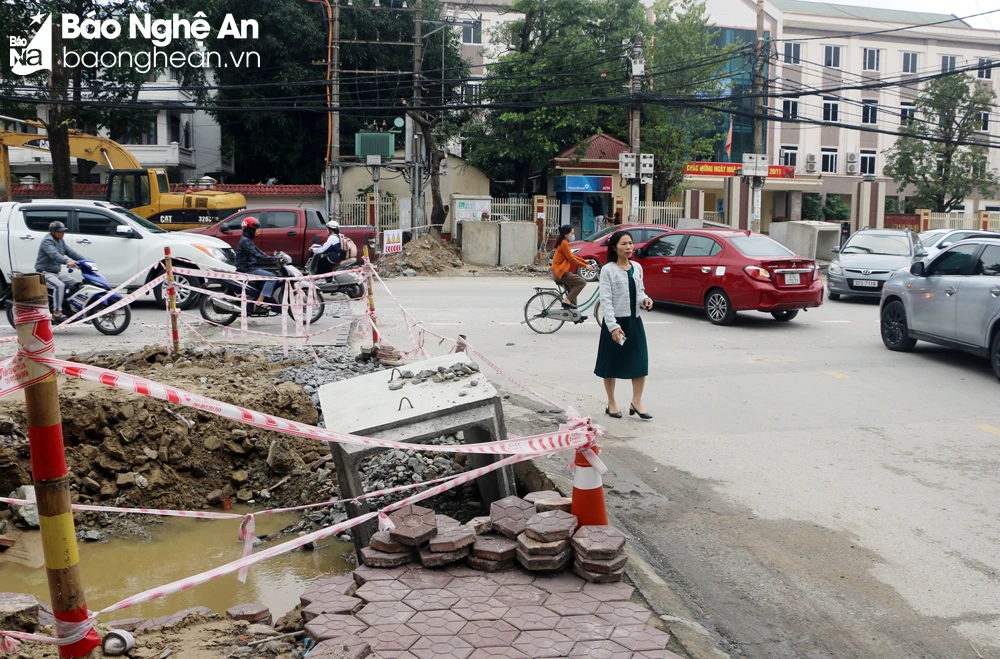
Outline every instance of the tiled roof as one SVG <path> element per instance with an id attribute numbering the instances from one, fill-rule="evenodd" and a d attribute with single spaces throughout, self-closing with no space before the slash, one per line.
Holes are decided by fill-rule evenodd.
<path id="1" fill-rule="evenodd" d="M 556 156 L 562 158 L 597 160 L 606 160 L 618 162 L 618 155 L 629 150 L 629 145 L 606 134 L 598 134 L 586 139 L 586 149 L 582 156 L 577 152 L 580 145 L 575 145 Z"/>
<path id="2" fill-rule="evenodd" d="M 11 195 L 18 197 L 48 198 L 53 196 L 53 184 L 49 183 L 38 183 L 32 190 L 21 184 L 13 184 L 11 187 Z M 84 184 L 74 183 L 73 188 L 74 197 L 91 197 L 104 198 L 106 187 L 104 184 Z"/>
<path id="3" fill-rule="evenodd" d="M 886 21 L 890 22 L 916 25 L 928 23 L 934 23 L 954 18 L 953 22 L 941 24 L 948 27 L 972 27 L 952 14 L 946 14 L 894 9 L 885 9 L 872 7 L 805 1 L 807 0 L 769 0 L 775 7 L 784 12 L 800 13 L 837 18 L 854 18 L 875 21 Z"/>

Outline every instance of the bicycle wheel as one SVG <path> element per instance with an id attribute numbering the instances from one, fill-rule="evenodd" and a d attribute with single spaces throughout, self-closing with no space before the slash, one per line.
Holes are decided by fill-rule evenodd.
<path id="1" fill-rule="evenodd" d="M 596 323 L 600 326 L 602 323 L 603 318 L 602 313 L 601 303 L 598 301 L 594 308 L 593 317 Z"/>
<path id="2" fill-rule="evenodd" d="M 549 317 L 550 310 L 560 309 L 561 297 L 552 291 L 540 291 L 531 297 L 526 304 L 524 310 L 524 318 L 529 327 L 538 334 L 551 334 L 559 330 L 565 322 L 561 319 Z"/>

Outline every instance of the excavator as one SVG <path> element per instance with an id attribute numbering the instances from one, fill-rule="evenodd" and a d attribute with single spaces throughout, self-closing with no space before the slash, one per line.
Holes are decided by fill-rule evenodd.
<path id="1" fill-rule="evenodd" d="M 213 224 L 246 207 L 246 199 L 242 194 L 208 190 L 189 190 L 183 193 L 171 193 L 166 169 L 161 168 L 145 169 L 127 149 L 110 139 L 71 130 L 69 138 L 70 156 L 93 161 L 106 166 L 109 170 L 105 196 L 106 200 L 128 209 L 167 230 L 184 230 Z M 11 201 L 11 177 L 8 147 L 17 147 L 49 152 L 49 141 L 45 135 L 11 131 L 0 131 L 0 201 Z M 40 122 L 16 120 L 19 124 L 39 128 L 45 128 Z"/>

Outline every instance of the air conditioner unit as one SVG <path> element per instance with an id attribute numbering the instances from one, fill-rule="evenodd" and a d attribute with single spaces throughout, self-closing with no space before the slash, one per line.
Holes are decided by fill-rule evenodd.
<path id="1" fill-rule="evenodd" d="M 848 163 L 854 163 L 858 161 L 858 154 L 853 152 L 849 152 L 846 157 Z"/>
<path id="2" fill-rule="evenodd" d="M 806 173 L 815 173 L 817 168 L 816 162 L 814 161 L 807 161 L 806 166 Z"/>
<path id="3" fill-rule="evenodd" d="M 847 165 L 847 175 L 854 175 L 858 174 L 859 170 L 857 163 L 849 162 Z"/>
<path id="4" fill-rule="evenodd" d="M 813 153 L 810 153 L 806 155 L 806 163 L 810 163 L 815 164 L 817 160 L 817 156 Z"/>

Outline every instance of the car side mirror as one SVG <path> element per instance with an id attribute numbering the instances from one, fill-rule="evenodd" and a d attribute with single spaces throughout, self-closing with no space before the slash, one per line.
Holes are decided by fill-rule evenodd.
<path id="1" fill-rule="evenodd" d="M 313 237 L 311 243 L 315 245 L 317 244 L 321 244 L 322 240 L 318 237 Z"/>
<path id="2" fill-rule="evenodd" d="M 634 256 L 638 258 L 645 258 L 646 254 L 645 248 L 636 248 L 633 253 Z"/>
<path id="3" fill-rule="evenodd" d="M 124 225 L 117 225 L 116 229 L 116 233 L 119 237 L 130 238 L 134 237 L 135 233 L 131 227 Z"/>
<path id="4" fill-rule="evenodd" d="M 831 252 L 837 254 L 838 254 L 841 252 L 841 248 L 838 246 L 834 246 L 836 247 L 831 248 Z"/>
<path id="5" fill-rule="evenodd" d="M 225 234 L 230 232 L 230 230 L 227 224 L 222 224 L 219 230 L 220 232 Z"/>
<path id="6" fill-rule="evenodd" d="M 948 241 L 941 244 L 940 247 L 942 249 L 949 247 L 954 244 L 952 241 Z"/>
<path id="7" fill-rule="evenodd" d="M 915 254 L 918 258 L 922 258 L 927 256 L 928 252 L 922 247 L 918 247 L 915 252 Z"/>
<path id="8" fill-rule="evenodd" d="M 912 275 L 921 277 L 925 276 L 925 265 L 921 260 L 911 265 L 910 272 Z"/>

